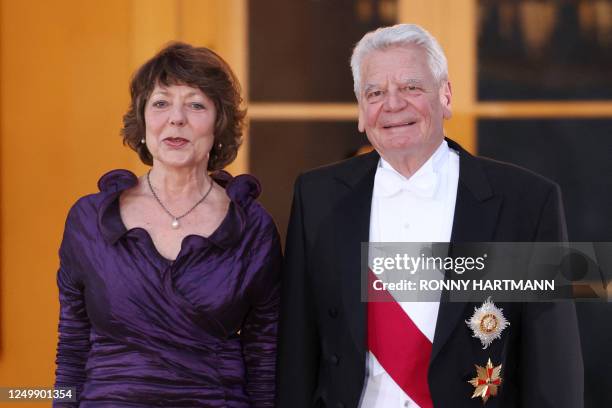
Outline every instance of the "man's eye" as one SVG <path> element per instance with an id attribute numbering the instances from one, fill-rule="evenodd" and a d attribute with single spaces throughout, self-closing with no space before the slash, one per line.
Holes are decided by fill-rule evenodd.
<path id="1" fill-rule="evenodd" d="M 382 96 L 383 94 L 383 92 L 379 90 L 375 91 L 372 91 L 367 94 L 367 98 L 369 99 L 378 98 Z"/>
<path id="2" fill-rule="evenodd" d="M 415 92 L 421 89 L 417 86 L 415 85 L 407 85 L 403 87 L 402 86 L 401 91 Z"/>

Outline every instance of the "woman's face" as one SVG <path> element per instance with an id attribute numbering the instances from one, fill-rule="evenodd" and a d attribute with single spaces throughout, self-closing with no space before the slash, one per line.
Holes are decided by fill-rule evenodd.
<path id="1" fill-rule="evenodd" d="M 195 167 L 203 165 L 206 169 L 210 152 L 214 142 L 214 128 L 216 116 L 216 109 L 213 101 L 197 88 L 185 85 L 171 85 L 165 86 L 158 83 L 153 90 L 147 102 L 145 109 L 146 144 L 153 158 L 153 165 L 158 162 L 167 167 Z"/>

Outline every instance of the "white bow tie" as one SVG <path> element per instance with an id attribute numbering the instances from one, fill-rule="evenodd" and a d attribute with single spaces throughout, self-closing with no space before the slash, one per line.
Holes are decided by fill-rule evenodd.
<path id="1" fill-rule="evenodd" d="M 432 198 L 435 194 L 438 183 L 438 178 L 435 172 L 430 168 L 424 168 L 420 169 L 407 180 L 395 171 L 384 167 L 378 167 L 375 178 L 375 189 L 377 194 L 383 196 L 391 196 L 396 194 L 401 191 L 406 191 L 412 193 L 416 196 L 423 198 Z"/>

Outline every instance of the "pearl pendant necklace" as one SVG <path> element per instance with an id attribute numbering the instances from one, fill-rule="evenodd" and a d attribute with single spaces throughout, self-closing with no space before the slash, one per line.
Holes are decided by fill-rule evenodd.
<path id="1" fill-rule="evenodd" d="M 208 189 L 201 199 L 193 205 L 190 209 L 180 216 L 176 216 L 170 212 L 167 208 L 162 202 L 156 193 L 151 183 L 150 179 L 150 175 L 151 169 L 147 173 L 147 182 L 151 192 L 153 196 L 161 207 L 172 219 L 171 224 L 171 228 L 175 230 L 180 228 L 180 224 L 179 220 L 191 213 L 196 207 L 204 201 L 211 191 L 213 186 L 212 178 L 210 181 L 210 184 Z"/>

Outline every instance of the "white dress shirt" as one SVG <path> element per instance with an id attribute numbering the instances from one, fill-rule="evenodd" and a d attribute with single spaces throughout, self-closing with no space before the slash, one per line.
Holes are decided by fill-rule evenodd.
<path id="1" fill-rule="evenodd" d="M 370 242 L 449 242 L 451 237 L 459 174 L 459 154 L 449 148 L 444 140 L 431 157 L 408 180 L 381 157 L 375 177 L 370 218 Z M 415 402 L 399 387 L 379 363 L 373 354 L 368 351 L 366 359 L 366 380 L 360 403 L 361 408 L 419 407 Z M 439 306 L 439 302 L 398 302 L 422 333 L 433 343 L 434 334 Z"/>

